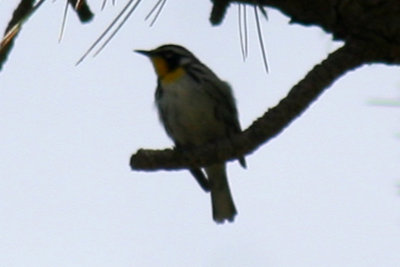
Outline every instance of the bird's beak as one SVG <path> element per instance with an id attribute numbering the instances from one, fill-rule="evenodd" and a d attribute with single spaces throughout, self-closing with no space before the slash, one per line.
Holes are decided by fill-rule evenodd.
<path id="1" fill-rule="evenodd" d="M 152 52 L 153 51 L 141 50 L 134 50 L 134 52 L 136 52 L 140 54 L 144 55 L 148 57 L 151 56 Z"/>

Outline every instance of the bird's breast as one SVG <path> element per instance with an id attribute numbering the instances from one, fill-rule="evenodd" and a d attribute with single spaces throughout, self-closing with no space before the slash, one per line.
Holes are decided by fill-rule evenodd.
<path id="1" fill-rule="evenodd" d="M 195 82 L 188 76 L 184 76 L 173 83 L 169 83 L 161 82 L 162 90 L 162 96 L 156 100 L 157 107 L 159 111 L 161 120 L 171 137 L 175 141 L 183 145 L 187 144 L 200 145 L 223 135 L 223 124 L 217 120 L 214 113 L 216 106 L 215 100 L 205 93 L 199 84 Z"/>

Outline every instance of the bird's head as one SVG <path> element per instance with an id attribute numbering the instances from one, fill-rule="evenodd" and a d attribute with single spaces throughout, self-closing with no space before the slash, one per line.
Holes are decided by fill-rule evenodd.
<path id="1" fill-rule="evenodd" d="M 149 57 L 152 62 L 156 72 L 159 78 L 162 79 L 166 78 L 172 74 L 177 74 L 180 72 L 182 72 L 185 66 L 195 62 L 199 62 L 197 58 L 189 51 L 185 48 L 181 46 L 170 44 L 166 44 L 168 45 L 163 45 L 153 50 L 134 50 L 138 53 Z"/>

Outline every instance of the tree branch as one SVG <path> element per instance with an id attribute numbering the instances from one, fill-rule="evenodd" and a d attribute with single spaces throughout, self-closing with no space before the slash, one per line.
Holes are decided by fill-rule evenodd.
<path id="1" fill-rule="evenodd" d="M 91 11 L 88 5 L 86 0 L 68 0 L 69 4 L 70 3 L 74 10 L 77 14 L 81 22 L 84 23 L 91 21 L 93 19 L 94 15 Z"/>
<path id="2" fill-rule="evenodd" d="M 229 4 L 234 2 L 273 7 L 288 15 L 291 21 L 305 25 L 316 25 L 333 34 L 334 38 L 346 40 L 344 46 L 328 56 L 326 60 L 314 67 L 289 93 L 276 107 L 272 108 L 256 121 L 245 131 L 229 140 L 223 140 L 214 145 L 210 144 L 192 151 L 179 152 L 169 149 L 161 151 L 153 150 L 140 150 L 131 157 L 131 167 L 135 170 L 175 169 L 198 166 L 205 166 L 210 164 L 234 159 L 252 152 L 284 130 L 294 119 L 302 114 L 314 100 L 338 78 L 347 72 L 364 64 L 373 63 L 400 64 L 400 4 L 398 0 L 257 0 L 213 0 L 214 4 L 211 20 L 213 24 L 222 20 Z"/>
<path id="3" fill-rule="evenodd" d="M 11 51 L 15 40 L 19 32 L 21 31 L 23 23 L 43 4 L 45 0 L 33 1 L 35 0 L 21 0 L 17 7 L 14 11 L 11 19 L 9 22 L 5 31 L 3 39 L 0 40 L 0 72 L 3 66 L 7 59 L 7 58 Z M 94 15 L 87 4 L 86 0 L 67 0 L 72 6 L 77 14 L 81 22 L 84 23 L 91 21 Z"/>
<path id="4" fill-rule="evenodd" d="M 352 42 L 340 48 L 331 54 L 322 62 L 314 67 L 306 76 L 306 77 L 293 87 L 286 97 L 276 106 L 267 111 L 262 117 L 258 119 L 247 129 L 242 133 L 233 137 L 229 140 L 222 140 L 215 144 L 209 144 L 191 151 L 178 151 L 170 149 L 160 150 L 150 150 L 140 149 L 131 158 L 130 165 L 133 170 L 153 170 L 164 169 L 168 170 L 192 167 L 206 166 L 210 164 L 235 159 L 241 156 L 254 152 L 257 148 L 273 138 L 283 131 L 286 127 L 304 112 L 318 97 L 321 93 L 331 85 L 334 81 L 347 72 L 356 68 L 366 63 L 381 61 L 387 63 L 399 60 L 395 60 L 381 57 L 372 44 Z"/>
<path id="5" fill-rule="evenodd" d="M 19 4 L 15 10 L 14 11 L 11 19 L 8 24 L 4 33 L 5 38 L 9 32 L 13 29 L 13 27 L 22 21 L 31 11 L 34 5 L 34 0 L 21 0 Z M 19 31 L 17 28 L 13 34 L 7 39 L 5 39 L 1 40 L 0 45 L 0 72 L 2 69 L 2 67 L 8 56 L 13 46 L 15 38 Z"/>
<path id="6" fill-rule="evenodd" d="M 396 0 L 303 0 L 229 0 L 230 3 L 243 3 L 251 5 L 255 4 L 275 8 L 291 18 L 291 23 L 298 23 L 304 25 L 315 25 L 320 27 L 329 33 L 332 33 L 335 39 L 346 40 L 352 39 L 355 40 L 369 40 L 384 39 L 393 43 L 400 43 L 400 2 Z M 224 14 L 222 14 L 221 19 L 223 18 Z"/>

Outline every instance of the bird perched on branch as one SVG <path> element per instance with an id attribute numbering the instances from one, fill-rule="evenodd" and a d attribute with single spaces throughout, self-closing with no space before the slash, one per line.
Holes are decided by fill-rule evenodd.
<path id="1" fill-rule="evenodd" d="M 135 50 L 139 53 L 149 57 L 155 69 L 157 76 L 157 88 L 155 94 L 155 100 L 160 119 L 168 135 L 174 142 L 177 149 L 187 150 L 223 139 L 229 138 L 233 135 L 241 132 L 236 105 L 230 86 L 225 82 L 219 79 L 216 74 L 184 47 L 168 43 L 153 50 Z M 211 191 L 212 208 L 213 218 L 217 223 L 222 223 L 226 220 L 232 222 L 237 212 L 231 194 L 228 183 L 225 163 L 219 163 L 204 167 L 205 174 L 200 168 L 192 168 L 190 171 L 205 191 Z M 238 159 L 241 165 L 245 168 L 245 161 L 243 157 Z"/>

